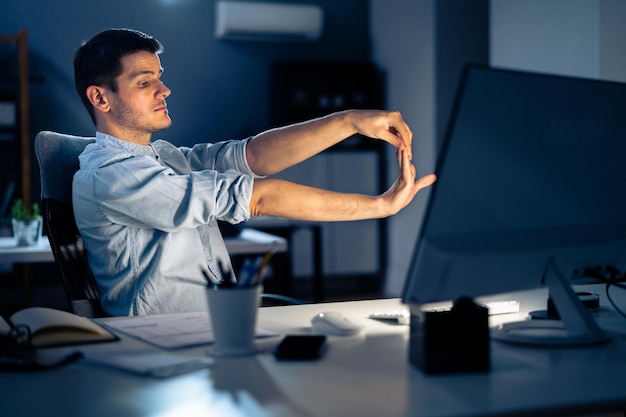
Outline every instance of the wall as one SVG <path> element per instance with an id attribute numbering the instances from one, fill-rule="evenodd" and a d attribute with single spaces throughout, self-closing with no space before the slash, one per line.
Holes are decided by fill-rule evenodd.
<path id="1" fill-rule="evenodd" d="M 599 38 L 600 46 L 599 53 L 601 57 L 600 64 L 600 75 L 603 79 L 626 82 L 626 49 L 624 45 L 626 38 L 626 4 L 623 0 L 602 0 L 600 11 L 600 34 Z"/>
<path id="2" fill-rule="evenodd" d="M 434 172 L 436 154 L 445 133 L 460 76 L 466 63 L 486 64 L 488 60 L 488 0 L 435 0 L 407 1 L 394 2 L 394 8 L 390 8 L 384 0 L 372 0 L 370 12 L 374 59 L 387 72 L 388 108 L 400 109 L 413 131 L 414 164 L 419 176 Z M 389 261 L 387 270 L 385 291 L 388 295 L 398 296 L 401 292 L 430 190 L 420 192 L 414 201 L 402 213 L 389 219 L 390 229 L 388 255 Z M 390 179 L 397 174 L 397 165 L 390 151 Z"/>
<path id="3" fill-rule="evenodd" d="M 490 62 L 497 66 L 590 78 L 597 78 L 616 81 L 626 81 L 626 51 L 623 46 L 626 39 L 626 2 L 618 0 L 527 0 L 522 2 L 515 0 L 491 0 L 491 23 Z"/>
<path id="4" fill-rule="evenodd" d="M 373 56 L 387 75 L 387 108 L 400 110 L 404 118 L 411 127 L 413 134 L 413 157 L 418 175 L 424 175 L 434 170 L 436 128 L 435 123 L 435 52 L 434 33 L 435 0 L 396 0 L 393 7 L 389 7 L 389 0 L 370 0 L 371 27 L 373 43 Z M 388 265 L 386 277 L 386 292 L 397 296 L 402 286 L 425 205 L 428 192 L 424 191 L 404 210 L 389 219 L 389 234 Z M 394 158 L 393 152 L 389 152 L 389 178 L 395 178 L 398 174 L 397 162 Z"/>

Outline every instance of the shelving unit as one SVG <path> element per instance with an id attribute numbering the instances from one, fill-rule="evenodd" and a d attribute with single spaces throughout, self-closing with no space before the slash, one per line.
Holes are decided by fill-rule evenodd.
<path id="1" fill-rule="evenodd" d="M 21 30 L 16 36 L 0 35 L 0 101 L 4 106 L 4 111 L 10 113 L 12 105 L 15 110 L 15 121 L 11 124 L 9 119 L 0 124 L 0 146 L 1 198 L 11 200 L 13 194 L 9 188 L 11 183 L 15 184 L 16 193 L 27 204 L 31 204 L 31 183 L 30 179 L 31 161 L 31 150 L 29 120 L 29 82 L 28 59 L 28 43 L 26 30 Z M 1 217 L 7 214 L 3 211 Z M 0 201 L 4 205 L 5 201 Z"/>
<path id="2" fill-rule="evenodd" d="M 29 110 L 29 84 L 28 39 L 26 30 L 20 30 L 16 36 L 8 35 L 0 35 L 0 118 L 0 217 L 2 221 L 2 228 L 6 227 L 10 232 L 10 207 L 13 200 L 19 197 L 28 205 L 32 204 L 31 191 L 31 148 Z M 32 302 L 32 288 L 31 269 L 29 263 L 17 263 L 12 266 L 13 273 L 7 274 L 20 278 L 22 285 L 22 303 L 20 307 L 30 306 Z"/>

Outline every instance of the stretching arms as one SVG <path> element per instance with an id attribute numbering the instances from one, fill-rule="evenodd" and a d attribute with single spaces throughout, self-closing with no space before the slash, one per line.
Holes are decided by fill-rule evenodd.
<path id="1" fill-rule="evenodd" d="M 309 158 L 329 148 L 354 134 L 358 133 L 371 138 L 383 140 L 400 149 L 407 148 L 410 161 L 412 158 L 411 149 L 412 133 L 399 112 L 389 112 L 361 110 L 340 112 L 316 119 L 266 131 L 254 137 L 248 144 L 247 155 L 248 163 L 253 172 L 259 175 L 272 175 Z"/>
<path id="2" fill-rule="evenodd" d="M 398 112 L 364 111 L 349 111 L 334 114 L 322 118 L 261 133 L 249 142 L 247 151 L 248 163 L 253 172 L 262 175 L 271 175 L 311 157 L 356 133 L 385 141 L 396 147 L 400 169 L 400 175 L 388 190 L 379 196 L 333 192 L 274 178 L 256 179 L 253 188 L 250 210 L 252 217 L 267 215 L 314 221 L 345 221 L 387 217 L 396 213 L 410 203 L 419 190 L 432 184 L 435 180 L 435 175 L 428 175 L 416 180 L 416 171 L 411 162 L 411 149 L 412 133 Z"/>

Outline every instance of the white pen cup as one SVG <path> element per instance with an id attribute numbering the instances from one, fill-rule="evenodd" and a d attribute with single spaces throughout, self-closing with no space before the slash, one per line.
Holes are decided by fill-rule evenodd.
<path id="1" fill-rule="evenodd" d="M 207 294 L 210 318 L 212 325 L 214 343 L 209 349 L 209 353 L 214 356 L 238 356 L 255 354 L 258 350 L 254 342 L 257 316 L 257 311 L 260 304 L 263 285 L 254 286 L 212 286 L 207 288 Z"/>

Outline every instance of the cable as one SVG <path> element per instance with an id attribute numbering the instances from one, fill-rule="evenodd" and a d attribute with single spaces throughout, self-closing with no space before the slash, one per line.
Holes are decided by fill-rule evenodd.
<path id="1" fill-rule="evenodd" d="M 609 264 L 605 269 L 610 273 L 609 278 L 606 284 L 605 291 L 607 298 L 615 310 L 626 319 L 626 313 L 619 308 L 613 300 L 609 292 L 609 289 L 612 285 L 622 289 L 626 288 L 624 285 L 616 281 L 619 274 L 619 270 Z"/>
<path id="2" fill-rule="evenodd" d="M 609 294 L 609 289 L 611 285 L 612 284 L 606 284 L 605 290 L 607 298 L 613 307 L 616 311 L 618 313 L 624 317 L 625 319 L 626 317 L 626 313 L 619 308 L 615 303 L 611 297 L 610 292 Z"/>
<path id="3" fill-rule="evenodd" d="M 612 298 L 609 291 L 610 287 L 616 287 L 622 289 L 626 289 L 626 285 L 618 280 L 626 280 L 626 271 L 620 279 L 619 275 L 620 273 L 619 269 L 611 265 L 607 265 L 603 267 L 585 268 L 584 274 L 605 284 L 605 292 L 608 300 L 617 313 L 626 318 L 626 313 L 621 309 L 617 305 Z M 605 275 L 608 274 L 608 277 Z"/>
<path id="4" fill-rule="evenodd" d="M 626 285 L 618 281 L 622 280 L 626 280 L 626 274 L 618 280 L 619 270 L 611 265 L 607 265 L 604 267 L 590 267 L 583 270 L 584 275 L 595 279 L 601 283 L 608 284 L 622 289 L 626 289 Z M 609 274 L 608 278 L 605 274 Z"/>
<path id="5" fill-rule="evenodd" d="M 260 297 L 271 299 L 273 299 L 289 303 L 290 304 L 294 304 L 298 305 L 309 304 L 306 301 L 295 298 L 277 294 L 262 293 Z"/>

